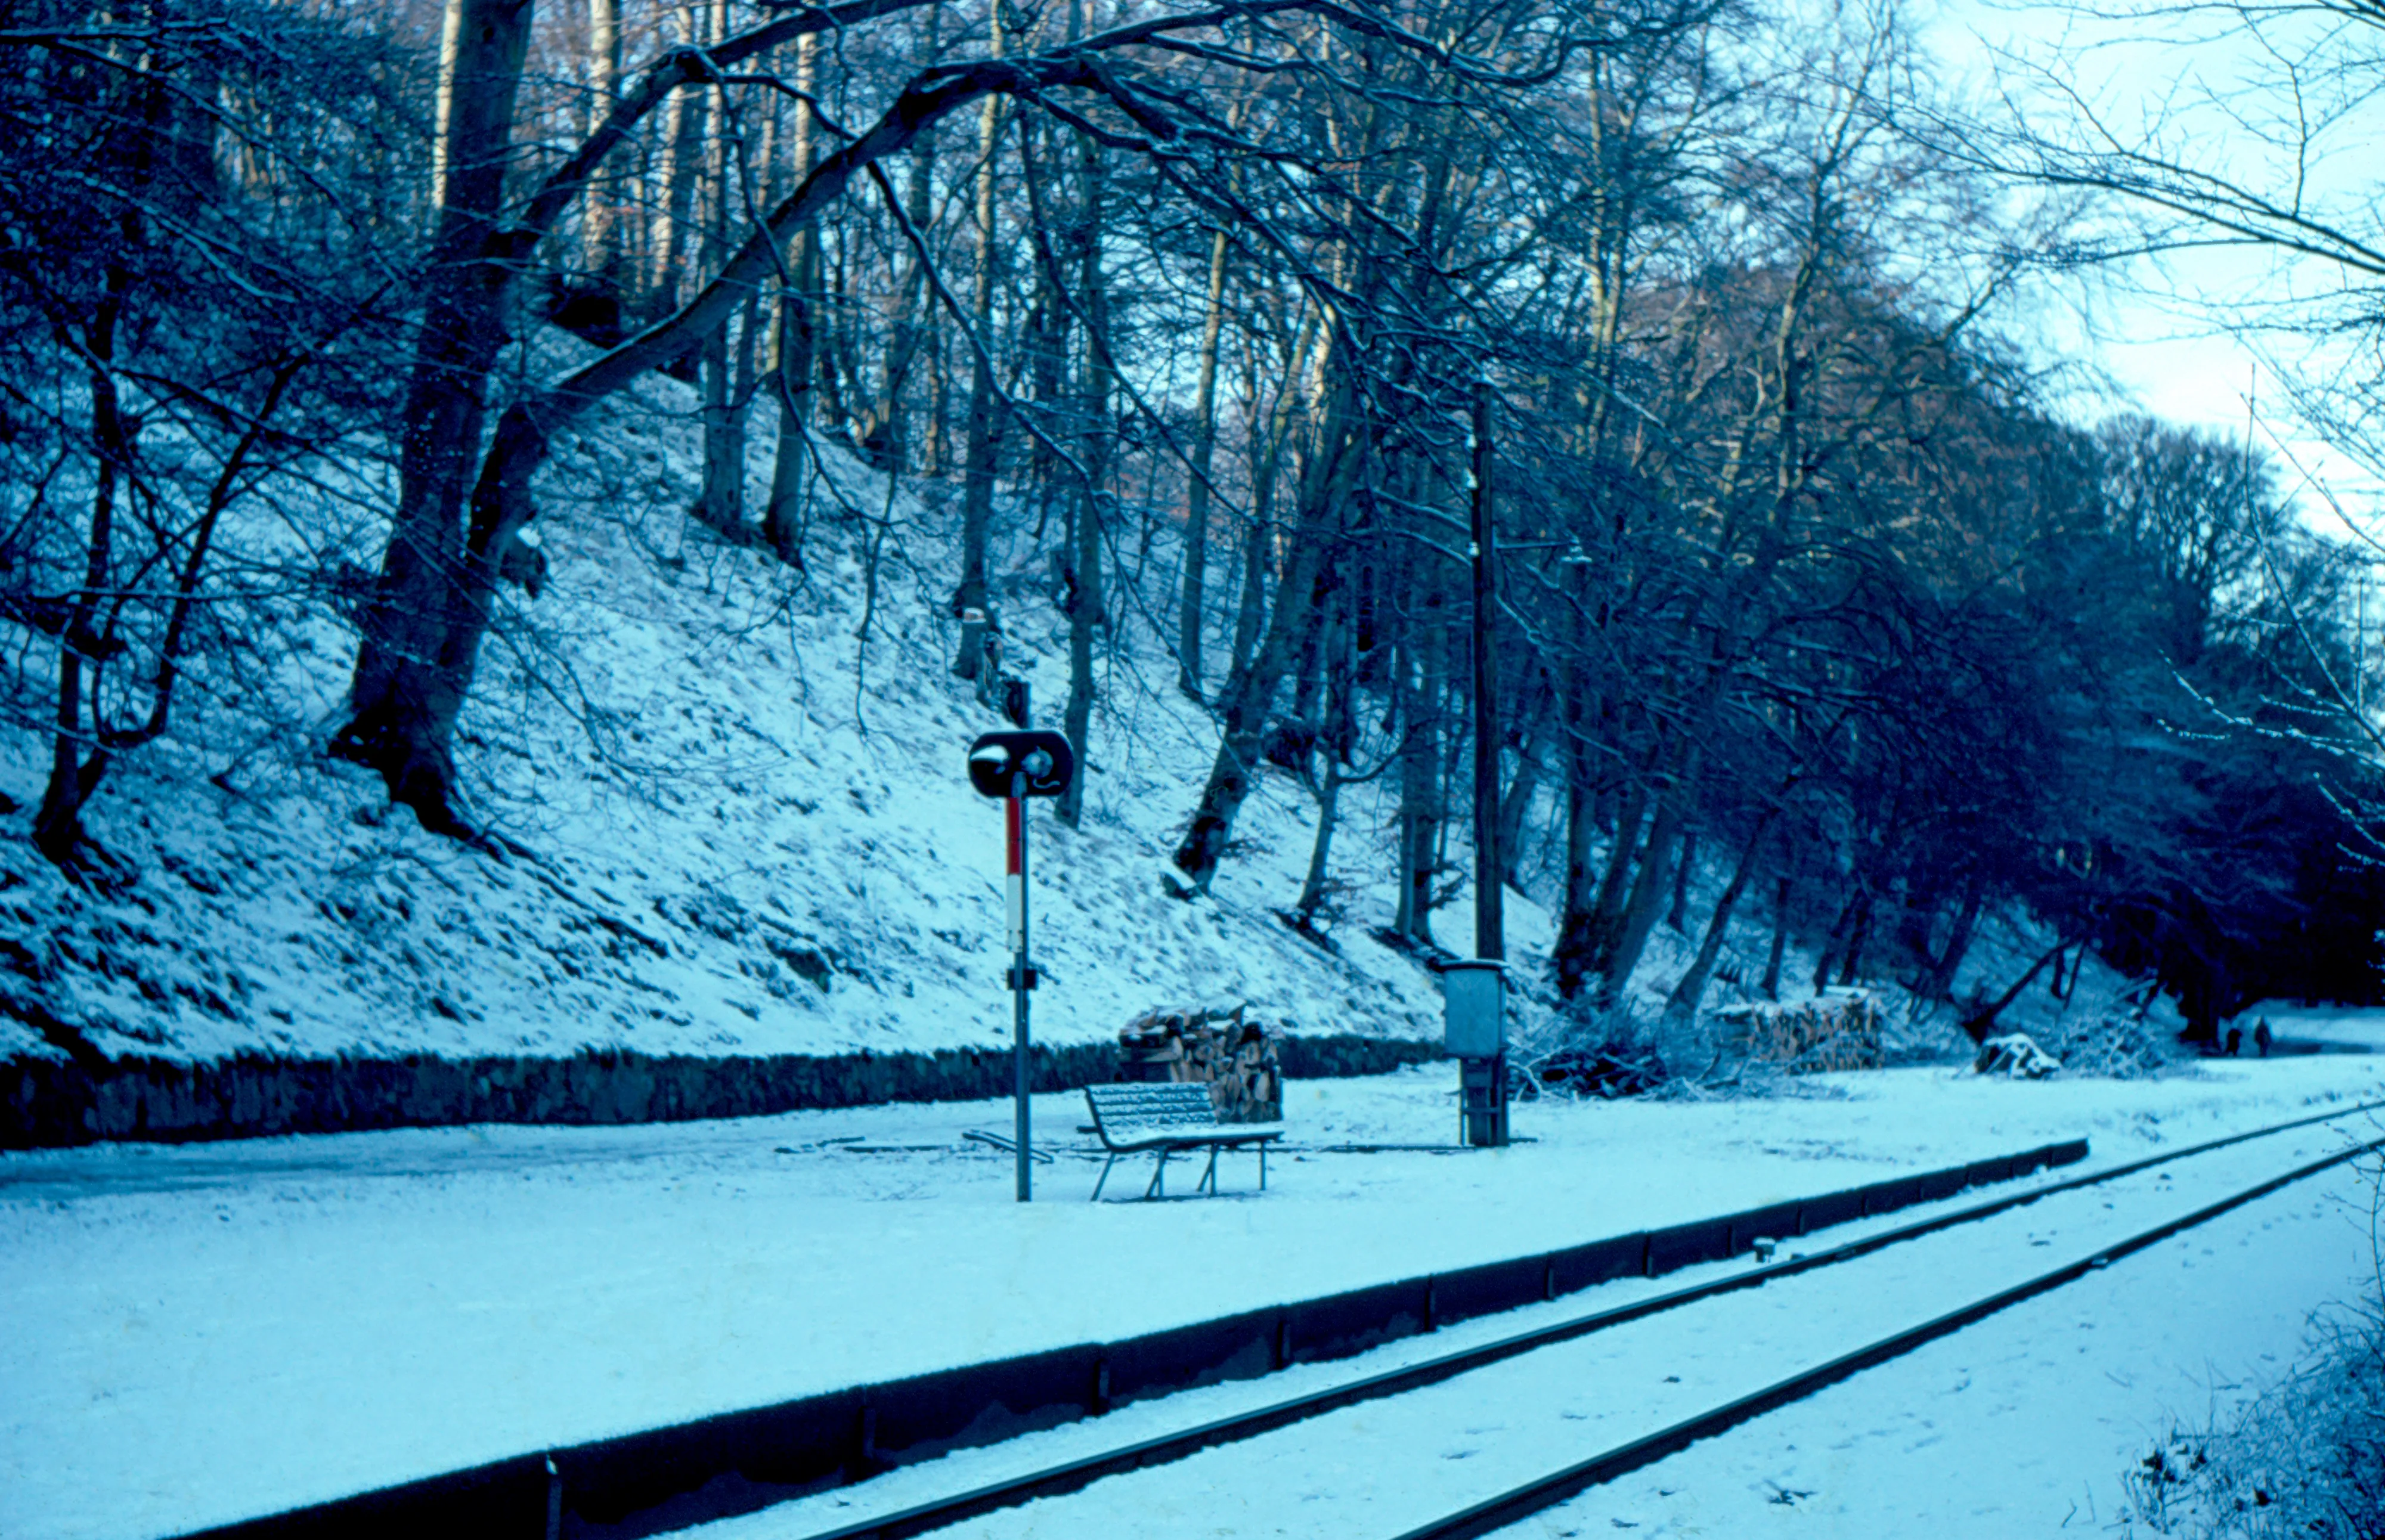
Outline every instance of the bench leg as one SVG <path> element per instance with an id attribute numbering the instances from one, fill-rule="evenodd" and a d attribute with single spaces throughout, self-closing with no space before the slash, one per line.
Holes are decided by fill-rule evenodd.
<path id="1" fill-rule="evenodd" d="M 1157 1158 L 1154 1176 L 1145 1195 L 1146 1199 L 1164 1195 L 1164 1172 L 1169 1152 L 1164 1146 L 1157 1151 Z"/>
<path id="2" fill-rule="evenodd" d="M 1114 1152 L 1106 1159 L 1103 1172 L 1098 1180 L 1090 1201 L 1098 1201 L 1107 1178 L 1118 1158 Z"/>
<path id="3" fill-rule="evenodd" d="M 1267 1145 L 1263 1142 L 1258 1145 L 1260 1173 L 1260 1189 L 1263 1193 L 1267 1188 Z"/>
<path id="4" fill-rule="evenodd" d="M 1196 1186 L 1196 1193 L 1205 1189 L 1212 1196 L 1217 1196 L 1218 1190 L 1217 1183 L 1217 1166 L 1221 1147 L 1213 1144 L 1209 1148 L 1208 1160 L 1202 1182 Z"/>

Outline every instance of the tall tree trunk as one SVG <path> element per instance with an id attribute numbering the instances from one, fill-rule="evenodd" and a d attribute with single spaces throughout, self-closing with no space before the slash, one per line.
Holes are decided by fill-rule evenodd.
<path id="1" fill-rule="evenodd" d="M 926 265 L 918 250 L 904 242 L 906 255 L 897 284 L 881 369 L 879 396 L 864 438 L 880 444 L 886 470 L 896 474 L 907 470 L 912 464 L 909 386 L 920 348 L 922 303 L 926 289 Z M 932 216 L 932 173 L 937 136 L 932 129 L 921 132 L 913 147 L 904 201 L 904 216 L 925 239 Z M 931 9 L 928 57 L 935 56 L 941 6 Z"/>
<path id="2" fill-rule="evenodd" d="M 69 606 L 58 639 L 58 671 L 50 770 L 32 828 L 32 844 L 52 863 L 73 870 L 85 838 L 81 813 L 107 761 L 105 748 L 98 745 L 97 671 L 101 651 L 92 627 L 114 566 L 114 527 L 120 479 L 131 448 L 131 431 L 122 412 L 115 362 L 118 329 L 131 278 L 125 263 L 108 262 L 104 290 L 81 332 L 91 407 L 94 474 L 83 579 Z M 94 687 L 90 692 L 91 728 L 84 727 L 86 656 Z M 81 752 L 85 741 L 94 743 L 88 759 Z"/>
<path id="3" fill-rule="evenodd" d="M 1546 690 L 1537 686 L 1530 698 L 1536 702 L 1518 723 L 1516 737 L 1517 769 L 1501 796 L 1498 812 L 1496 847 L 1501 867 L 1500 879 L 1520 891 L 1521 854 L 1523 828 L 1545 771 L 1542 762 Z"/>
<path id="4" fill-rule="evenodd" d="M 1230 678 L 1248 671 L 1267 612 L 1267 585 L 1273 564 L 1270 558 L 1277 485 L 1299 394 L 1289 378 L 1278 394 L 1264 433 L 1255 434 L 1250 516 L 1243 531 L 1242 581 L 1232 639 Z M 1291 358 L 1293 369 L 1302 370 L 1322 328 L 1319 310 L 1312 305 L 1305 312 Z M 1259 396 L 1254 377 L 1251 397 L 1255 417 Z"/>
<path id="5" fill-rule="evenodd" d="M 1319 795 L 1318 820 L 1309 863 L 1295 911 L 1301 925 L 1311 928 L 1326 896 L 1329 879 L 1329 858 L 1336 823 L 1342 777 L 1339 756 L 1327 753 Z"/>
<path id="6" fill-rule="evenodd" d="M 1832 969 L 1840 958 L 1842 946 L 1853 930 L 1862 901 L 1861 892 L 1851 893 L 1843 903 L 1817 957 L 1813 981 L 1813 991 L 1817 995 L 1829 986 Z"/>
<path id="7" fill-rule="evenodd" d="M 725 323 L 706 338 L 699 350 L 704 457 L 699 494 L 693 510 L 700 522 L 732 541 L 741 534 L 743 444 L 742 403 L 737 399 L 729 323 Z"/>
<path id="8" fill-rule="evenodd" d="M 454 160 L 450 144 L 456 92 L 462 74 L 459 68 L 463 35 L 472 0 L 444 0 L 434 103 L 430 193 L 430 206 L 435 224 L 446 203 L 448 170 Z"/>
<path id="9" fill-rule="evenodd" d="M 1760 851 L 1776 815 L 1768 809 L 1758 822 L 1708 920 L 1695 959 L 1670 994 L 1667 1008 L 1667 1014 L 1685 1020 L 1695 1017 L 1723 946 L 1732 911 L 1752 880 Z"/>
<path id="10" fill-rule="evenodd" d="M 1051 418 L 1064 417 L 1069 408 L 1066 387 L 1070 319 L 1056 283 L 1062 264 L 1052 244 L 1054 214 L 1043 194 L 1047 145 L 1039 146 L 1033 114 L 1018 114 L 1022 181 L 1028 202 L 1028 235 L 1036 258 L 1021 348 L 1026 356 L 1024 370 L 1032 400 Z M 1049 520 L 1053 498 L 1064 481 L 1063 466 L 1051 433 L 1036 433 L 1028 451 L 1027 481 L 1036 507 L 1031 537 L 1040 543 Z"/>
<path id="11" fill-rule="evenodd" d="M 1516 773 L 1501 797 L 1497 817 L 1497 854 L 1500 869 L 1498 880 L 1520 893 L 1523 888 L 1521 874 L 1524 864 L 1522 851 L 1525 820 L 1538 793 L 1542 769 L 1532 743 L 1521 745 Z"/>
<path id="12" fill-rule="evenodd" d="M 1863 958 L 1869 937 L 1875 905 L 1873 895 L 1867 888 L 1861 895 L 1854 923 L 1842 955 L 1839 982 L 1842 986 L 1853 985 L 1857 982 Z"/>
<path id="13" fill-rule="evenodd" d="M 737 352 L 730 377 L 730 432 L 723 455 L 723 469 L 728 474 L 728 507 L 734 534 L 744 537 L 744 461 L 746 457 L 746 412 L 754 409 L 754 366 L 761 350 L 761 294 L 751 294 L 737 321 Z"/>
<path id="14" fill-rule="evenodd" d="M 1679 855 L 1682 826 L 1690 794 L 1687 772 L 1657 795 L 1657 808 L 1629 901 L 1623 910 L 1610 954 L 1601 968 L 1600 1004 L 1611 1006 L 1620 1001 L 1656 923 L 1667 892 L 1673 863 Z"/>
<path id="15" fill-rule="evenodd" d="M 711 92 L 684 90 L 673 94 L 664 133 L 663 227 L 655 244 L 657 258 L 652 287 L 663 309 L 674 308 L 693 287 L 693 275 L 687 272 L 690 251 L 702 235 L 695 221 L 704 159 L 706 107 Z M 682 8 L 683 36 L 690 44 L 701 44 L 706 28 L 700 14 L 693 6 Z"/>
<path id="16" fill-rule="evenodd" d="M 1774 897 L 1773 924 L 1766 969 L 1760 987 L 1767 999 L 1778 1000 L 1790 922 L 1792 886 L 1792 879 L 1785 874 L 1778 879 Z"/>
<path id="17" fill-rule="evenodd" d="M 1434 943 L 1430 929 L 1431 894 L 1442 820 L 1441 748 L 1442 674 L 1434 622 L 1426 618 L 1412 630 L 1400 664 L 1402 732 L 1398 854 L 1398 899 L 1393 928 L 1403 936 L 1428 946 Z"/>
<path id="18" fill-rule="evenodd" d="M 1215 392 L 1219 342 L 1224 319 L 1224 294 L 1229 242 L 1222 227 L 1213 236 L 1208 276 L 1207 305 L 1198 365 L 1178 635 L 1180 691 L 1195 701 L 1203 700 L 1203 628 L 1209 527 L 1210 479 L 1215 434 Z"/>
<path id="19" fill-rule="evenodd" d="M 1328 623 L 1323 647 L 1327 657 L 1327 696 L 1319 739 L 1325 765 L 1319 794 L 1318 823 L 1308 867 L 1295 910 L 1300 925 L 1311 928 L 1328 893 L 1330 851 L 1335 830 L 1344 762 L 1355 745 L 1354 672 L 1348 648 L 1351 632 L 1339 618 Z"/>
<path id="20" fill-rule="evenodd" d="M 617 179 L 606 175 L 591 181 L 583 214 L 582 264 L 600 290 L 618 294 L 622 259 L 619 200 Z M 620 96 L 622 67 L 621 0 L 589 0 L 592 118 L 600 122 Z"/>
<path id="21" fill-rule="evenodd" d="M 1001 435 L 992 364 L 993 301 L 1002 265 L 997 204 L 996 165 L 1003 109 L 999 98 L 989 97 L 980 109 L 975 205 L 978 237 L 971 310 L 975 343 L 970 348 L 970 386 L 963 453 L 963 546 L 960 580 L 951 604 L 956 617 L 974 607 L 993 618 L 987 575 L 993 493 L 999 460 Z M 991 53 L 1000 57 L 1005 46 L 998 5 L 991 21 Z M 955 667 L 962 678 L 976 678 L 980 658 L 966 652 Z"/>
<path id="22" fill-rule="evenodd" d="M 823 298 L 818 311 L 822 324 L 816 334 L 818 366 L 817 403 L 821 422 L 850 439 L 856 450 L 865 448 L 853 432 L 863 396 L 857 331 L 863 297 L 856 266 L 864 260 L 848 224 L 839 231 L 832 263 L 829 261 L 823 232 L 822 278 L 818 287 Z"/>
<path id="23" fill-rule="evenodd" d="M 951 382 L 946 314 L 940 304 L 930 302 L 924 307 L 924 342 L 920 354 L 928 377 L 927 398 L 924 414 L 919 463 L 922 477 L 941 481 L 951 468 L 953 455 L 950 431 Z"/>
<path id="24" fill-rule="evenodd" d="M 1172 858 L 1197 892 L 1205 892 L 1214 877 L 1240 807 L 1249 795 L 1263 737 L 1280 685 L 1339 581 L 1330 557 L 1339 546 L 1338 520 L 1356 497 L 1367 454 L 1367 431 L 1355 384 L 1348 377 L 1354 364 L 1331 371 L 1331 388 L 1321 417 L 1317 448 L 1304 468 L 1295 528 L 1264 633 L 1254 648 L 1249 667 L 1230 673 L 1217 698 L 1222 738 L 1187 831 Z M 1330 340 L 1336 352 L 1345 344 Z"/>
<path id="25" fill-rule="evenodd" d="M 733 541 L 743 534 L 744 416 L 750 394 L 748 383 L 753 342 L 750 322 L 753 301 L 743 308 L 749 320 L 736 347 L 730 343 L 733 319 L 726 319 L 703 344 L 701 364 L 705 458 L 696 514 L 700 521 Z M 716 86 L 711 94 L 714 128 L 707 158 L 708 207 L 704 220 L 703 265 L 707 271 L 718 269 L 729 249 L 729 224 L 741 169 L 731 140 L 732 120 L 726 88 Z M 706 46 L 718 46 L 728 34 L 728 0 L 710 0 L 706 34 Z M 740 353 L 747 367 L 737 367 Z"/>
<path id="26" fill-rule="evenodd" d="M 1557 937 L 1552 952 L 1559 998 L 1570 1001 L 1578 995 L 1588 971 L 1590 904 L 1592 893 L 1592 853 L 1596 823 L 1594 785 L 1579 763 L 1567 779 L 1565 879 Z"/>
<path id="27" fill-rule="evenodd" d="M 2056 941 L 2053 947 L 2037 958 L 2029 969 L 1997 997 L 1967 1014 L 1959 1023 L 1975 1044 L 1982 1042 L 1994 1027 L 2002 1010 L 2011 1005 L 2042 970 L 2069 945 L 2074 938 L 2066 935 Z M 2217 1007 L 2210 1005 L 2207 998 L 2197 1000 L 2204 1008 L 2196 1013 L 2205 1020 L 2216 1022 Z"/>
<path id="28" fill-rule="evenodd" d="M 1074 585 L 1069 601 L 1069 688 L 1062 726 L 1076 755 L 1076 770 L 1069 786 L 1055 802 L 1055 816 L 1073 828 L 1080 823 L 1092 766 L 1090 755 L 1090 724 L 1095 693 L 1093 645 L 1095 630 L 1105 622 L 1102 539 L 1104 520 L 1100 483 L 1094 482 L 1079 495 L 1074 531 Z M 1094 455 L 1087 455 L 1089 471 L 1100 461 Z"/>
<path id="29" fill-rule="evenodd" d="M 1592 956 L 1591 912 L 1593 900 L 1592 851 L 1598 824 L 1601 782 L 1595 771 L 1591 733 L 1594 717 L 1590 670 L 1578 651 L 1557 662 L 1559 749 L 1565 779 L 1565 865 L 1553 961 L 1560 998 L 1570 1002 L 1580 992 Z"/>
<path id="30" fill-rule="evenodd" d="M 1698 836 L 1694 829 L 1683 837 L 1679 859 L 1675 864 L 1670 901 L 1666 919 L 1667 926 L 1678 933 L 1686 933 L 1686 921 L 1690 885 L 1693 877 L 1698 847 Z"/>
<path id="31" fill-rule="evenodd" d="M 814 319 L 818 276 L 818 244 L 816 226 L 807 223 L 787 243 L 783 255 L 784 281 L 777 301 L 777 366 L 774 371 L 779 419 L 769 499 L 763 517 L 763 537 L 782 560 L 800 567 L 808 453 L 806 427 L 816 369 Z M 808 101 L 795 103 L 788 170 L 793 183 L 799 185 L 811 172 L 816 153 L 816 127 Z M 816 88 L 818 38 L 808 33 L 797 42 L 795 89 L 807 97 Z"/>
<path id="32" fill-rule="evenodd" d="M 644 308 L 640 313 L 666 311 L 671 304 L 670 292 L 666 286 L 669 264 L 675 250 L 669 210 L 690 92 L 674 91 L 664 105 L 650 158 L 648 184 L 639 190 L 644 204 L 642 240 L 646 266 L 641 276 Z"/>
<path id="33" fill-rule="evenodd" d="M 1230 670 L 1236 673 L 1247 671 L 1268 613 L 1267 580 L 1272 565 L 1267 548 L 1270 537 L 1267 522 L 1255 515 L 1246 522 L 1242 544 L 1242 570 L 1237 602 L 1235 623 L 1230 648 Z"/>
<path id="34" fill-rule="evenodd" d="M 1103 571 L 1104 496 L 1110 463 L 1110 408 L 1116 385 L 1109 350 L 1107 294 L 1102 263 L 1105 177 L 1101 148 L 1090 134 L 1079 133 L 1080 187 L 1071 236 L 1076 247 L 1082 313 L 1080 374 L 1085 382 L 1080 457 L 1084 472 L 1076 505 L 1073 601 L 1069 617 L 1069 688 L 1063 726 L 1076 756 L 1075 774 L 1055 806 L 1055 816 L 1073 828 L 1080 823 L 1092 769 L 1090 724 L 1094 700 L 1093 643 L 1095 631 L 1106 622 Z M 1080 33 L 1080 0 L 1071 0 L 1068 25 L 1071 40 Z"/>
<path id="35" fill-rule="evenodd" d="M 1943 950 L 1932 963 L 1924 986 L 1925 997 L 1933 1000 L 1951 999 L 1953 983 L 1970 946 L 1984 901 L 1984 885 L 1975 880 L 1967 884 L 1964 899 Z"/>
<path id="36" fill-rule="evenodd" d="M 381 771 L 393 801 L 412 808 L 426 827 L 443 832 L 458 826 L 448 800 L 454 768 L 448 745 L 469 683 L 481 630 L 468 614 L 478 603 L 466 571 L 465 504 L 482 440 L 485 383 L 507 338 L 504 304 L 512 267 L 489 254 L 489 237 L 500 212 L 518 92 L 533 9 L 532 0 L 458 0 L 459 43 L 442 94 L 452 103 L 443 146 L 447 189 L 423 289 L 424 317 L 400 424 L 399 500 L 376 592 L 364 616 L 346 723 L 331 741 L 331 752 Z"/>
<path id="37" fill-rule="evenodd" d="M 1557 942 L 1556 960 L 1561 993 L 1568 998 L 1591 974 L 1605 972 L 1628 895 L 1627 879 L 1640 847 L 1642 828 L 1652 799 L 1644 781 L 1635 778 L 1625 789 L 1613 829 L 1610 845 L 1595 891 L 1580 906 L 1570 903 Z"/>

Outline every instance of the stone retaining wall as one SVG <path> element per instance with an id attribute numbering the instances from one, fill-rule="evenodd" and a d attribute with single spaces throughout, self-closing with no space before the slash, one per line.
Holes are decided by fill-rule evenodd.
<path id="1" fill-rule="evenodd" d="M 23 1058 L 0 1063 L 0 1148 L 48 1147 L 110 1140 L 169 1142 L 483 1122 L 598 1125 L 735 1117 L 901 1101 L 977 1100 L 1008 1094 L 1013 1071 L 1008 1051 L 991 1048 L 878 1054 L 706 1058 L 596 1051 L 561 1058 L 283 1059 L 256 1055 L 194 1063 L 131 1058 L 97 1063 Z M 1439 1044 L 1339 1035 L 1282 1039 L 1282 1070 L 1292 1079 L 1374 1074 L 1442 1056 Z M 1038 1092 L 1062 1091 L 1118 1079 L 1119 1053 L 1113 1045 L 1033 1048 L 1033 1085 Z"/>

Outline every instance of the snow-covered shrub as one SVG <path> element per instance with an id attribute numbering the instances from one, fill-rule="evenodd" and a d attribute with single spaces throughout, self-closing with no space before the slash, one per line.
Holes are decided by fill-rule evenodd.
<path id="1" fill-rule="evenodd" d="M 2041 1079 L 2062 1069 L 2062 1060 L 2048 1053 L 2025 1033 L 2015 1033 L 1989 1038 L 1981 1043 L 1973 1067 L 1977 1073 L 2004 1075 L 2014 1078 Z"/>
<path id="2" fill-rule="evenodd" d="M 2368 1540 L 2385 1534 L 2385 1313 L 2375 1297 L 2320 1321 L 2312 1354 L 2293 1373 L 2245 1406 L 2224 1430 L 2176 1433 L 2124 1477 L 2140 1520 L 2157 1534 L 2220 1540 Z"/>
<path id="3" fill-rule="evenodd" d="M 2050 1040 L 2047 1045 L 2071 1074 L 2131 1079 L 2191 1070 L 2192 1060 L 2179 1047 L 2176 1027 L 2138 1009 L 2121 1008 L 2075 1019 L 2064 1033 Z"/>
<path id="4" fill-rule="evenodd" d="M 1530 1042 L 1519 1042 L 1516 1058 L 1528 1087 L 1572 1096 L 1608 1098 L 1643 1095 L 1661 1090 L 1673 1077 L 1659 1026 L 1625 1004 L 1605 1010 L 1572 1012 L 1557 1018 Z"/>
<path id="5" fill-rule="evenodd" d="M 1661 1058 L 1651 1050 L 1635 1054 L 1627 1049 L 1578 1046 L 1557 1050 L 1529 1067 L 1540 1088 L 1605 1098 L 1642 1095 L 1659 1089 L 1670 1076 Z"/>
<path id="6" fill-rule="evenodd" d="M 2208 1540 L 2373 1540 L 2385 1534 L 2385 1169 L 2365 1162 L 2371 1250 L 2377 1259 L 2363 1298 L 2322 1310 L 2314 1317 L 2303 1358 L 2283 1377 L 2241 1406 L 2222 1427 L 2175 1431 L 2124 1476 L 2139 1519 L 2156 1534 Z"/>
<path id="7" fill-rule="evenodd" d="M 1710 1018 L 1694 1021 L 1623 1004 L 1605 1010 L 1554 1013 L 1547 1028 L 1530 1038 L 1529 1051 L 1514 1054 L 1528 1087 L 1602 1098 L 1636 1096 L 1692 1100 L 1785 1096 L 1836 1096 L 1843 1093 L 1806 1077 L 1802 1069 L 1734 1051 Z"/>
<path id="8" fill-rule="evenodd" d="M 1880 1044 L 1882 1065 L 1889 1068 L 1947 1063 L 1968 1058 L 1975 1045 L 1960 1028 L 1958 1014 L 1951 1004 L 1904 991 L 1892 996 L 1881 1022 Z"/>

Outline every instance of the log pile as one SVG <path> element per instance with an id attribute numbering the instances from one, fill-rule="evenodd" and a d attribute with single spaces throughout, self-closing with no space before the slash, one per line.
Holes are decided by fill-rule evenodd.
<path id="1" fill-rule="evenodd" d="M 1153 1010 L 1138 1016 L 1120 1031 L 1120 1082 L 1183 1082 L 1207 1084 L 1222 1123 L 1275 1122 L 1282 1119 L 1282 1082 L 1279 1051 L 1280 1034 L 1246 1015 L 1246 1008 L 1239 1004 L 1230 1009 Z"/>
<path id="2" fill-rule="evenodd" d="M 1725 1047 L 1743 1057 L 1781 1066 L 1790 1074 L 1879 1068 L 1883 1062 L 1880 1008 L 1869 994 L 1854 990 L 1832 990 L 1803 1002 L 1754 1002 L 1717 1010 L 1714 1019 L 1723 1025 Z"/>

